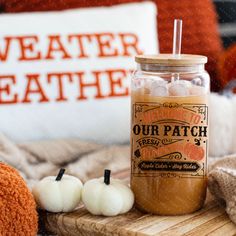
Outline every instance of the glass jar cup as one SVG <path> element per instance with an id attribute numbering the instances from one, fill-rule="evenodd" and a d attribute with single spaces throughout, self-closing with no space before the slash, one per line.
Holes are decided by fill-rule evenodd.
<path id="1" fill-rule="evenodd" d="M 140 209 L 146 212 L 162 215 L 177 215 L 190 213 L 199 209 L 203 206 L 206 196 L 207 178 L 208 122 L 208 98 L 210 79 L 208 74 L 204 68 L 207 58 L 203 56 L 182 54 L 181 56 L 175 57 L 170 54 L 161 54 L 154 56 L 136 56 L 135 60 L 138 64 L 137 70 L 133 73 L 131 91 L 131 187 L 135 194 L 136 206 Z"/>

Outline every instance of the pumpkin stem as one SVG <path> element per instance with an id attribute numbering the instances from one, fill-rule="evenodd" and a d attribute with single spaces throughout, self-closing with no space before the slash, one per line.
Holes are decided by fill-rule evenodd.
<path id="1" fill-rule="evenodd" d="M 63 168 L 62 167 L 59 171 L 59 172 L 56 178 L 56 181 L 60 181 L 62 178 L 65 172 L 65 169 Z"/>
<path id="2" fill-rule="evenodd" d="M 104 183 L 107 185 L 111 184 L 110 183 L 110 177 L 111 171 L 107 169 L 105 169 L 104 174 Z"/>

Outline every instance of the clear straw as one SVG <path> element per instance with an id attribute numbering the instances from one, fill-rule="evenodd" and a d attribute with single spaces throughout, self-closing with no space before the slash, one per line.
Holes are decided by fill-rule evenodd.
<path id="1" fill-rule="evenodd" d="M 173 53 L 172 53 L 175 57 L 179 57 L 181 53 L 181 49 L 182 33 L 182 20 L 180 19 L 175 19 L 174 22 L 174 27 L 173 44 Z"/>

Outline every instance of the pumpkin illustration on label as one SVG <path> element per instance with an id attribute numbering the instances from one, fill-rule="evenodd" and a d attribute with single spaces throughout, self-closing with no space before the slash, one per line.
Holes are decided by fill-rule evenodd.
<path id="1" fill-rule="evenodd" d="M 200 161 L 204 158 L 205 152 L 203 148 L 194 144 L 190 143 L 187 143 L 184 148 L 184 151 L 187 157 L 192 160 Z"/>

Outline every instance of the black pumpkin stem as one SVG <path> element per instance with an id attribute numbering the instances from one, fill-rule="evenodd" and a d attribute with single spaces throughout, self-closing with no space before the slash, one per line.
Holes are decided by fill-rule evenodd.
<path id="1" fill-rule="evenodd" d="M 60 181 L 62 178 L 65 172 L 65 169 L 63 168 L 61 168 L 56 178 L 56 181 Z"/>
<path id="2" fill-rule="evenodd" d="M 111 171 L 107 169 L 105 169 L 104 174 L 104 183 L 107 185 L 111 184 L 110 183 L 110 179 Z"/>

